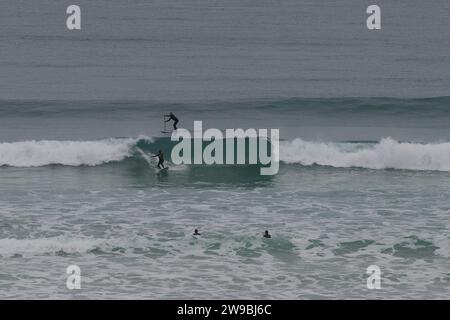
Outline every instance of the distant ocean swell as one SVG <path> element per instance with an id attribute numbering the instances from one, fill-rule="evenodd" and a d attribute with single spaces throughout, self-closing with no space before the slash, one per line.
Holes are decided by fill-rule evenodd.
<path id="1" fill-rule="evenodd" d="M 9 116 L 32 117 L 53 117 L 78 116 L 82 114 L 104 114 L 104 112 L 124 114 L 137 113 L 142 115 L 153 110 L 172 110 L 178 113 L 187 111 L 207 113 L 222 110 L 229 112 L 236 111 L 243 113 L 247 110 L 253 114 L 255 111 L 276 113 L 285 112 L 301 112 L 301 115 L 325 115 L 329 118 L 337 117 L 345 119 L 348 115 L 357 116 L 379 116 L 438 119 L 450 116 L 450 97 L 434 97 L 430 98 L 400 99 L 396 98 L 294 98 L 279 100 L 268 100 L 262 99 L 239 101 L 184 102 L 178 103 L 147 101 L 63 101 L 0 100 L 0 116 L 5 117 Z"/>
<path id="2" fill-rule="evenodd" d="M 280 161 L 285 164 L 298 164 L 304 166 L 317 165 L 344 168 L 355 167 L 373 169 L 392 169 L 450 171 L 450 142 L 442 142 L 425 144 L 406 142 L 399 142 L 388 137 L 377 142 L 310 142 L 298 138 L 291 141 L 280 141 Z M 142 136 L 137 138 L 114 138 L 90 141 L 63 141 L 49 140 L 0 143 L 0 166 L 21 167 L 38 167 L 52 165 L 75 166 L 95 166 L 120 162 L 129 159 L 143 159 L 141 149 L 146 153 L 153 153 L 162 148 L 169 158 L 170 153 L 169 138 L 153 138 Z"/>

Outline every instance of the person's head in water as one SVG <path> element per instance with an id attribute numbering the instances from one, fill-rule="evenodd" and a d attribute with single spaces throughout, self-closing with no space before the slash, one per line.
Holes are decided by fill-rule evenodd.
<path id="1" fill-rule="evenodd" d="M 194 231 L 194 234 L 192 235 L 201 235 L 196 228 Z"/>
<path id="2" fill-rule="evenodd" d="M 264 235 L 265 238 L 271 238 L 271 235 L 270 235 L 268 230 L 265 230 Z"/>

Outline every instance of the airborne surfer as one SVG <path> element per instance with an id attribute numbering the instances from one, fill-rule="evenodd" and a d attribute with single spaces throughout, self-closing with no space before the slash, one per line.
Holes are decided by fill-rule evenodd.
<path id="1" fill-rule="evenodd" d="M 166 115 L 164 116 L 169 118 L 164 122 L 168 122 L 172 120 L 174 121 L 173 126 L 174 130 L 177 130 L 177 126 L 176 126 L 179 121 L 177 117 L 172 113 L 168 114 L 170 115 Z"/>
<path id="2" fill-rule="evenodd" d="M 157 154 L 151 157 L 158 157 L 158 161 L 159 159 L 157 166 L 159 169 L 163 169 L 165 168 L 163 162 L 164 164 L 164 157 L 162 151 L 163 150 L 159 150 L 158 154 Z"/>

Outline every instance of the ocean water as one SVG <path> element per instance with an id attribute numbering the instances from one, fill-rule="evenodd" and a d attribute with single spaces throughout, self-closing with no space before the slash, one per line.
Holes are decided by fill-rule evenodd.
<path id="1" fill-rule="evenodd" d="M 436 0 L 426 4 L 421 0 L 376 0 L 381 9 L 382 30 L 368 31 L 366 25 L 366 8 L 375 2 L 348 0 L 152 0 L 76 0 L 81 9 L 81 31 L 68 31 L 66 27 L 66 8 L 70 3 L 57 0 L 26 1 L 22 0 L 2 0 L 0 14 L 0 98 L 5 99 L 48 99 L 161 100 L 165 101 L 251 99 L 267 98 L 364 96 L 369 97 L 429 97 L 449 95 L 450 9 L 450 1 Z"/>
<path id="2" fill-rule="evenodd" d="M 349 299 L 448 298 L 450 292 L 449 227 L 450 201 L 448 194 L 450 187 L 450 97 L 418 99 L 364 98 L 267 99 L 194 102 L 24 100 L 4 100 L 0 102 L 0 298 L 79 299 L 108 298 L 195 299 L 216 298 L 319 299 L 342 298 Z M 159 174 L 138 148 L 149 155 L 168 142 L 161 134 L 162 113 L 173 111 L 180 119 L 180 127 L 192 128 L 194 120 L 203 120 L 204 128 L 276 128 L 280 130 L 280 171 L 275 176 L 261 176 L 253 166 L 172 165 L 167 174 Z M 82 290 L 68 290 L 66 269 L 70 264 L 81 267 Z M 366 268 L 371 265 L 378 265 L 382 271 L 381 290 L 368 290 Z M 265 240 L 261 234 L 267 229 L 273 236 Z M 191 236 L 196 227 L 202 236 Z"/>
<path id="3" fill-rule="evenodd" d="M 332 299 L 449 298 L 450 288 L 449 231 L 450 198 L 450 67 L 450 1 L 437 0 L 427 3 L 421 0 L 376 0 L 381 9 L 382 30 L 370 31 L 366 28 L 368 2 L 349 0 L 153 0 L 77 0 L 82 16 L 82 31 L 66 30 L 66 2 L 55 0 L 26 1 L 2 0 L 0 4 L 0 298 L 77 299 L 115 298 L 134 299 L 202 299 L 209 298 Z M 168 152 L 168 139 L 161 135 L 163 114 L 172 111 L 180 118 L 180 127 L 192 129 L 195 120 L 203 120 L 203 128 L 272 128 L 280 130 L 280 170 L 275 176 L 261 176 L 256 166 L 178 166 L 171 164 L 168 174 L 158 174 L 148 156 L 161 148 Z M 81 267 L 82 290 L 66 289 L 66 269 L 70 264 Z M 380 266 L 381 290 L 367 290 L 367 266 Z M 265 229 L 270 231 L 272 239 L 261 237 Z M 191 236 L 195 227 L 203 234 L 199 237 Z"/>

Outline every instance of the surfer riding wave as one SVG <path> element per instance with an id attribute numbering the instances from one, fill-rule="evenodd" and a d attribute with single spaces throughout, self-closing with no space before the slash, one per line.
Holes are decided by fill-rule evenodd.
<path id="1" fill-rule="evenodd" d="M 158 154 L 151 157 L 158 157 L 158 161 L 159 159 L 157 166 L 159 169 L 163 169 L 165 168 L 163 162 L 164 164 L 164 157 L 162 151 L 163 150 L 159 150 Z"/>

